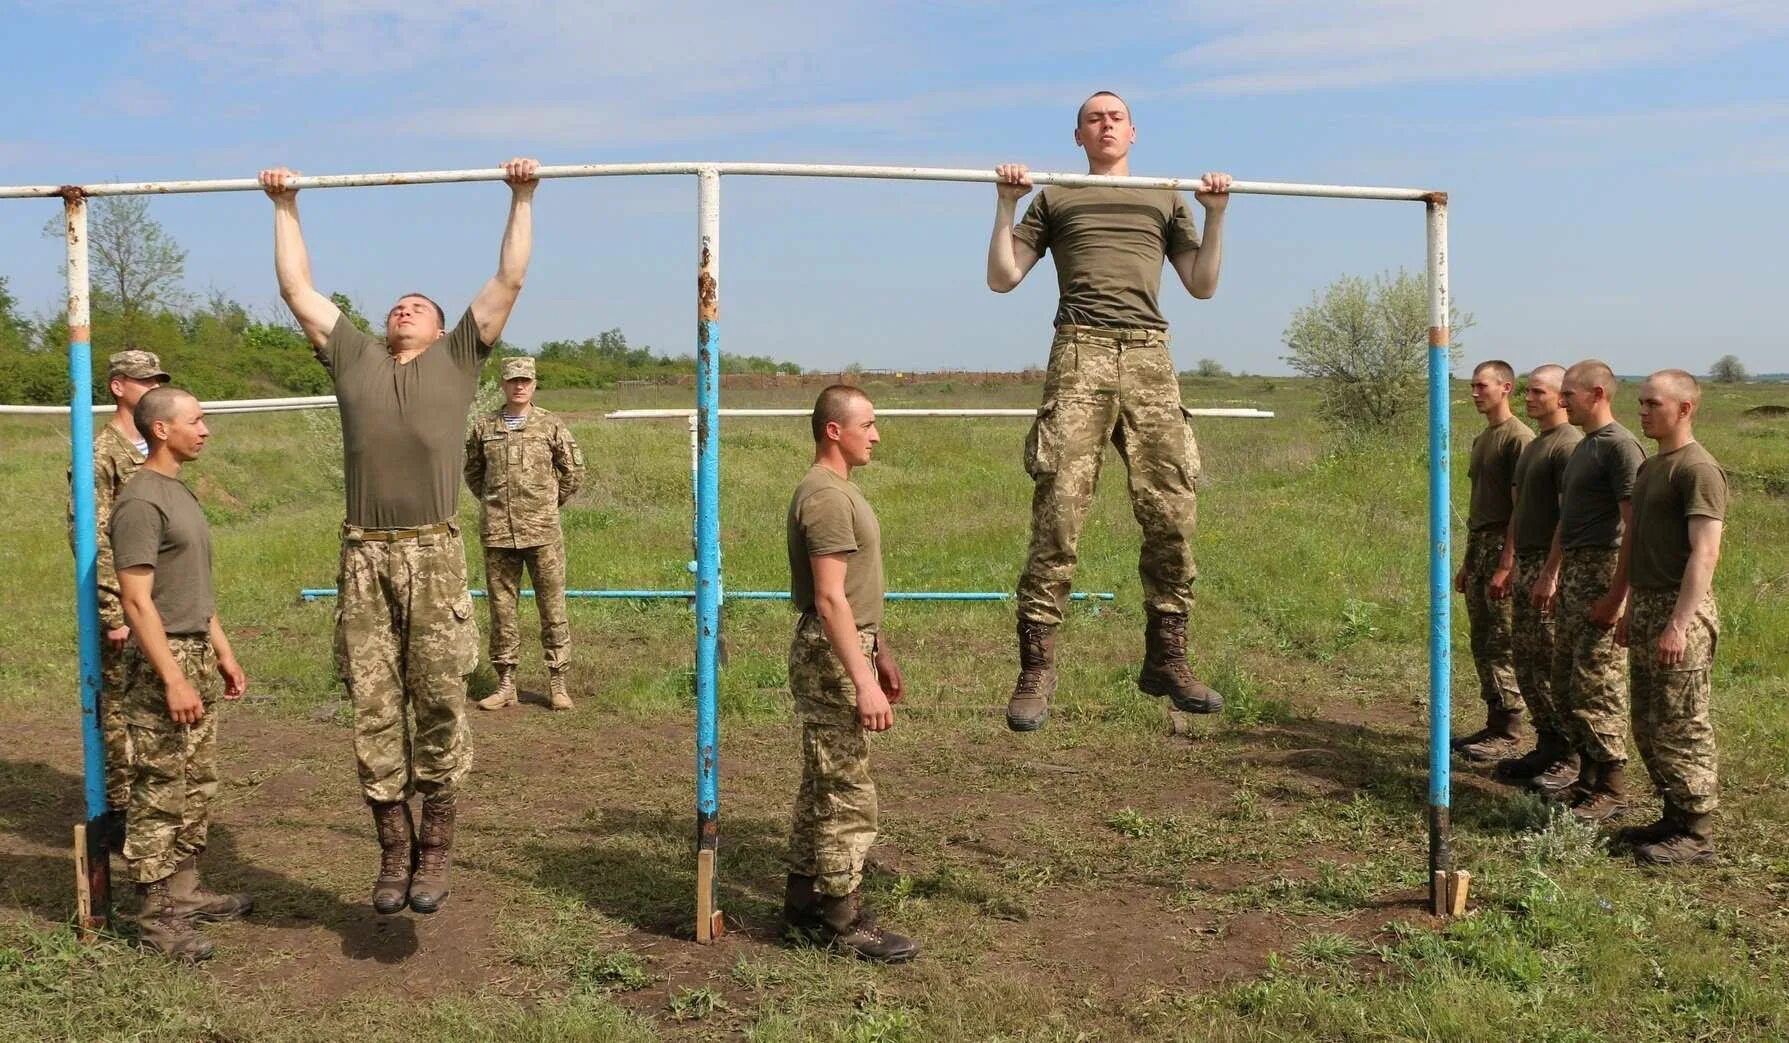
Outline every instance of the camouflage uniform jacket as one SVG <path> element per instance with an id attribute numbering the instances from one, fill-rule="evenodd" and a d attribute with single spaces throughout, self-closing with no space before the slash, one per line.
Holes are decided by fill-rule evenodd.
<path id="1" fill-rule="evenodd" d="M 566 422 L 536 406 L 521 427 L 511 432 L 504 423 L 500 410 L 476 417 L 468 432 L 463 477 L 481 507 L 480 529 L 483 546 L 518 548 L 543 546 L 561 540 L 560 507 L 579 489 L 585 460 Z"/>
<path id="2" fill-rule="evenodd" d="M 102 627 L 108 631 L 128 625 L 123 613 L 110 539 L 106 537 L 111 513 L 119 492 L 145 461 L 134 444 L 108 422 L 97 430 L 93 444 L 93 477 L 95 489 L 95 514 L 97 529 L 97 578 L 99 615 Z M 74 514 L 71 494 L 68 513 L 68 532 L 71 549 L 74 544 Z"/>

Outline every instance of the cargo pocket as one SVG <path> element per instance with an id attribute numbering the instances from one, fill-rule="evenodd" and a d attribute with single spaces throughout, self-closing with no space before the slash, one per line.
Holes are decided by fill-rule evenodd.
<path id="1" fill-rule="evenodd" d="M 462 592 L 451 607 L 455 625 L 454 645 L 456 668 L 462 676 L 472 674 L 479 666 L 479 638 L 477 626 L 473 619 L 474 607 L 470 594 Z"/>
<path id="2" fill-rule="evenodd" d="M 1060 451 L 1060 434 L 1057 429 L 1058 407 L 1053 401 L 1041 407 L 1026 439 L 1024 457 L 1026 471 L 1034 480 L 1057 473 Z"/>
<path id="3" fill-rule="evenodd" d="M 1187 481 L 1188 485 L 1196 490 L 1200 486 L 1202 477 L 1202 460 L 1192 424 L 1192 412 L 1183 405 L 1181 408 L 1185 441 L 1185 462 L 1183 475 Z"/>

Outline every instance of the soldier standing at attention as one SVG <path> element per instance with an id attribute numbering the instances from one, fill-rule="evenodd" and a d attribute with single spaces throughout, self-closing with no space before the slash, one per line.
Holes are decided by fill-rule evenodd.
<path id="1" fill-rule="evenodd" d="M 140 650 L 121 707 L 134 756 L 124 857 L 142 900 L 138 921 L 144 945 L 174 959 L 196 961 L 211 956 L 213 944 L 194 929 L 194 922 L 236 919 L 253 908 L 249 895 L 218 895 L 202 886 L 197 861 L 207 842 L 209 804 L 217 792 L 216 748 L 218 699 L 237 700 L 245 693 L 246 679 L 215 612 L 209 528 L 198 501 L 179 478 L 182 465 L 199 457 L 208 436 L 200 405 L 189 393 L 173 388 L 155 388 L 140 396 L 134 422 L 151 447 L 145 463 L 120 494 L 112 511 L 110 532 L 124 612 Z"/>
<path id="2" fill-rule="evenodd" d="M 879 440 L 872 401 L 858 388 L 834 384 L 817 397 L 811 424 L 816 447 L 813 464 L 796 488 L 787 513 L 787 540 L 793 602 L 800 614 L 787 665 L 795 712 L 801 725 L 802 773 L 792 817 L 784 917 L 789 932 L 877 962 L 905 962 L 918 954 L 918 946 L 908 938 L 881 929 L 859 899 L 864 863 L 877 832 L 877 795 L 869 773 L 868 733 L 888 730 L 905 691 L 901 674 L 881 630 L 885 592 L 877 517 L 850 475 L 853 468 L 867 465 Z"/>
<path id="3" fill-rule="evenodd" d="M 435 912 L 448 896 L 457 789 L 471 768 L 472 746 L 465 711 L 467 679 L 478 663 L 478 644 L 457 513 L 467 419 L 484 362 L 497 342 L 521 289 L 531 251 L 532 206 L 538 163 L 514 158 L 504 165 L 512 196 L 496 275 L 486 282 L 450 332 L 439 304 L 420 294 L 405 294 L 389 310 L 383 340 L 362 333 L 313 283 L 289 169 L 262 170 L 259 181 L 274 203 L 275 265 L 282 296 L 332 378 L 342 421 L 346 507 L 339 572 L 335 643 L 336 665 L 355 709 L 355 755 L 364 796 L 371 808 L 382 854 L 372 902 L 379 913 Z M 409 800 L 415 792 L 423 796 L 420 830 L 413 830 Z"/>
<path id="4" fill-rule="evenodd" d="M 100 709 L 108 814 L 107 844 L 113 853 L 122 853 L 130 789 L 128 732 L 120 705 L 136 651 L 130 640 L 131 631 L 123 611 L 108 530 L 111 513 L 120 491 L 147 459 L 148 445 L 134 422 L 133 409 L 144 394 L 170 380 L 155 354 L 140 350 L 124 350 L 108 358 L 108 388 L 115 402 L 114 416 L 95 433 L 93 444 L 93 474 L 97 553 L 96 574 L 99 614 L 102 631 Z M 73 546 L 74 520 L 71 496 L 69 519 L 70 542 Z"/>
<path id="5" fill-rule="evenodd" d="M 1540 426 L 1540 434 L 1523 448 L 1515 469 L 1515 501 L 1508 540 L 1515 548 L 1512 645 L 1518 683 L 1537 734 L 1537 746 L 1525 755 L 1500 761 L 1494 770 L 1498 778 L 1557 790 L 1576 781 L 1577 769 L 1565 723 L 1551 694 L 1551 674 L 1555 643 L 1554 602 L 1558 579 L 1556 560 L 1549 571 L 1548 560 L 1559 518 L 1559 496 L 1565 469 L 1572 452 L 1583 437 L 1581 431 L 1569 422 L 1560 397 L 1564 367 L 1549 363 L 1531 371 L 1524 394 L 1526 413 Z"/>
<path id="6" fill-rule="evenodd" d="M 1156 303 L 1165 258 L 1193 298 L 1209 299 L 1217 288 L 1230 175 L 1209 172 L 1194 195 L 1206 211 L 1204 241 L 1183 199 L 1174 191 L 1125 188 L 1044 188 L 1015 229 L 1015 203 L 1033 187 L 1023 164 L 998 166 L 997 209 L 987 260 L 987 283 L 996 292 L 1006 293 L 1018 285 L 1047 250 L 1054 255 L 1060 296 L 1042 406 L 1025 445 L 1025 465 L 1034 482 L 1030 547 L 1017 592 L 1020 672 L 1007 707 L 1007 725 L 1018 732 L 1043 727 L 1056 686 L 1055 633 L 1064 616 L 1077 561 L 1076 546 L 1095 490 L 1105 445 L 1115 446 L 1127 469 L 1133 512 L 1143 530 L 1140 569 L 1147 619 L 1146 656 L 1137 686 L 1189 713 L 1215 713 L 1222 709 L 1221 696 L 1194 677 L 1187 659 L 1187 622 L 1197 570 L 1190 544 L 1196 524 L 1197 448 L 1183 409 L 1164 316 Z M 1126 102 L 1111 92 L 1098 92 L 1079 108 L 1073 140 L 1086 152 L 1089 174 L 1125 176 L 1136 133 Z"/>
<path id="7" fill-rule="evenodd" d="M 1718 804 L 1717 756 L 1709 712 L 1711 667 L 1720 627 L 1711 583 L 1718 562 L 1729 488 L 1723 469 L 1694 437 L 1692 422 L 1701 398 L 1697 379 L 1683 370 L 1665 370 L 1652 374 L 1639 390 L 1642 432 L 1657 442 L 1658 454 L 1642 464 L 1634 487 L 1628 606 L 1616 636 L 1629 647 L 1634 742 L 1665 805 L 1659 821 L 1621 832 L 1639 862 L 1681 866 L 1714 861 L 1710 820 Z"/>
<path id="8" fill-rule="evenodd" d="M 1495 360 L 1479 363 L 1470 383 L 1474 407 L 1485 417 L 1486 427 L 1474 439 L 1469 462 L 1470 498 L 1466 552 L 1454 581 L 1455 590 L 1466 597 L 1472 653 L 1488 718 L 1481 731 L 1454 740 L 1453 747 L 1465 758 L 1480 761 L 1494 760 L 1512 752 L 1519 739 L 1523 701 L 1512 649 L 1513 607 L 1510 595 L 1517 551 L 1509 533 L 1514 513 L 1513 492 L 1517 462 L 1525 446 L 1535 438 L 1531 429 L 1514 415 L 1509 401 L 1514 385 L 1514 370 L 1506 361 Z"/>
<path id="9" fill-rule="evenodd" d="M 1636 438 L 1612 416 L 1612 399 L 1618 383 L 1607 363 L 1590 359 L 1571 366 L 1563 380 L 1562 396 L 1570 421 L 1585 432 L 1564 469 L 1555 553 L 1559 564 L 1551 696 L 1567 725 L 1579 766 L 1579 780 L 1564 794 L 1574 815 L 1600 823 L 1618 815 L 1626 809 L 1625 769 L 1628 720 L 1628 682 L 1625 659 L 1613 635 L 1627 594 L 1629 544 L 1622 537 L 1631 525 L 1634 482 L 1645 453 Z"/>
<path id="10" fill-rule="evenodd" d="M 491 618 L 490 659 L 499 681 L 497 690 L 477 704 L 483 710 L 497 710 L 518 702 L 515 673 L 519 649 L 518 598 L 524 567 L 530 575 L 540 618 L 543 656 L 549 671 L 550 706 L 556 711 L 574 708 L 566 687 L 571 638 L 566 605 L 566 556 L 559 509 L 576 492 L 582 476 L 583 458 L 567 423 L 532 403 L 537 384 L 533 357 L 505 357 L 500 364 L 505 406 L 474 421 L 466 440 L 464 474 L 469 489 L 480 502 L 480 524 Z"/>

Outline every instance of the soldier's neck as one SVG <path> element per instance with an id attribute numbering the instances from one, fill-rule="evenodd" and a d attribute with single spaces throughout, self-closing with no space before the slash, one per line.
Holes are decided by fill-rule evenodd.
<path id="1" fill-rule="evenodd" d="M 144 464 L 144 468 L 174 479 L 179 479 L 182 463 L 165 444 L 153 447 Z"/>
<path id="2" fill-rule="evenodd" d="M 1568 423 L 1568 417 L 1564 411 L 1560 410 L 1546 416 L 1539 421 L 1541 432 L 1548 432 Z"/>
<path id="3" fill-rule="evenodd" d="M 840 453 L 836 451 L 828 452 L 824 446 L 815 455 L 814 463 L 831 471 L 849 481 L 851 473 L 851 468 Z"/>
<path id="4" fill-rule="evenodd" d="M 1682 448 L 1695 440 L 1691 425 L 1687 422 L 1680 425 L 1666 436 L 1657 440 L 1657 449 L 1660 454 L 1672 452 Z"/>
<path id="5" fill-rule="evenodd" d="M 507 402 L 502 408 L 502 412 L 508 416 L 525 418 L 530 416 L 532 411 L 532 402 L 518 406 Z"/>
<path id="6" fill-rule="evenodd" d="M 137 443 L 143 441 L 134 423 L 134 415 L 120 407 L 108 423 L 111 426 L 132 443 Z"/>
<path id="7" fill-rule="evenodd" d="M 1511 419 L 1513 414 L 1507 400 L 1493 408 L 1484 415 L 1488 427 L 1496 427 Z"/>

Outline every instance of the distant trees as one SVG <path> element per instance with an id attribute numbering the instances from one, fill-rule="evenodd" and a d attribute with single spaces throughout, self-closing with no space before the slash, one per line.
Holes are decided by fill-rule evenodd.
<path id="1" fill-rule="evenodd" d="M 1718 359 L 1709 369 L 1709 378 L 1715 383 L 1741 383 L 1747 381 L 1749 374 L 1736 355 L 1728 354 Z"/>
<path id="2" fill-rule="evenodd" d="M 1196 363 L 1195 375 L 1202 378 L 1214 378 L 1229 377 L 1229 371 L 1215 359 L 1203 358 Z"/>
<path id="3" fill-rule="evenodd" d="M 1296 372 L 1319 380 L 1321 416 L 1346 427 L 1371 428 L 1387 426 L 1425 401 L 1423 387 L 1428 366 L 1429 334 L 1427 277 L 1400 270 L 1394 275 L 1382 273 L 1369 280 L 1356 276 L 1342 276 L 1294 312 L 1282 337 L 1289 352 L 1283 358 Z M 1460 356 L 1457 334 L 1475 323 L 1471 315 L 1450 310 L 1450 364 Z"/>

